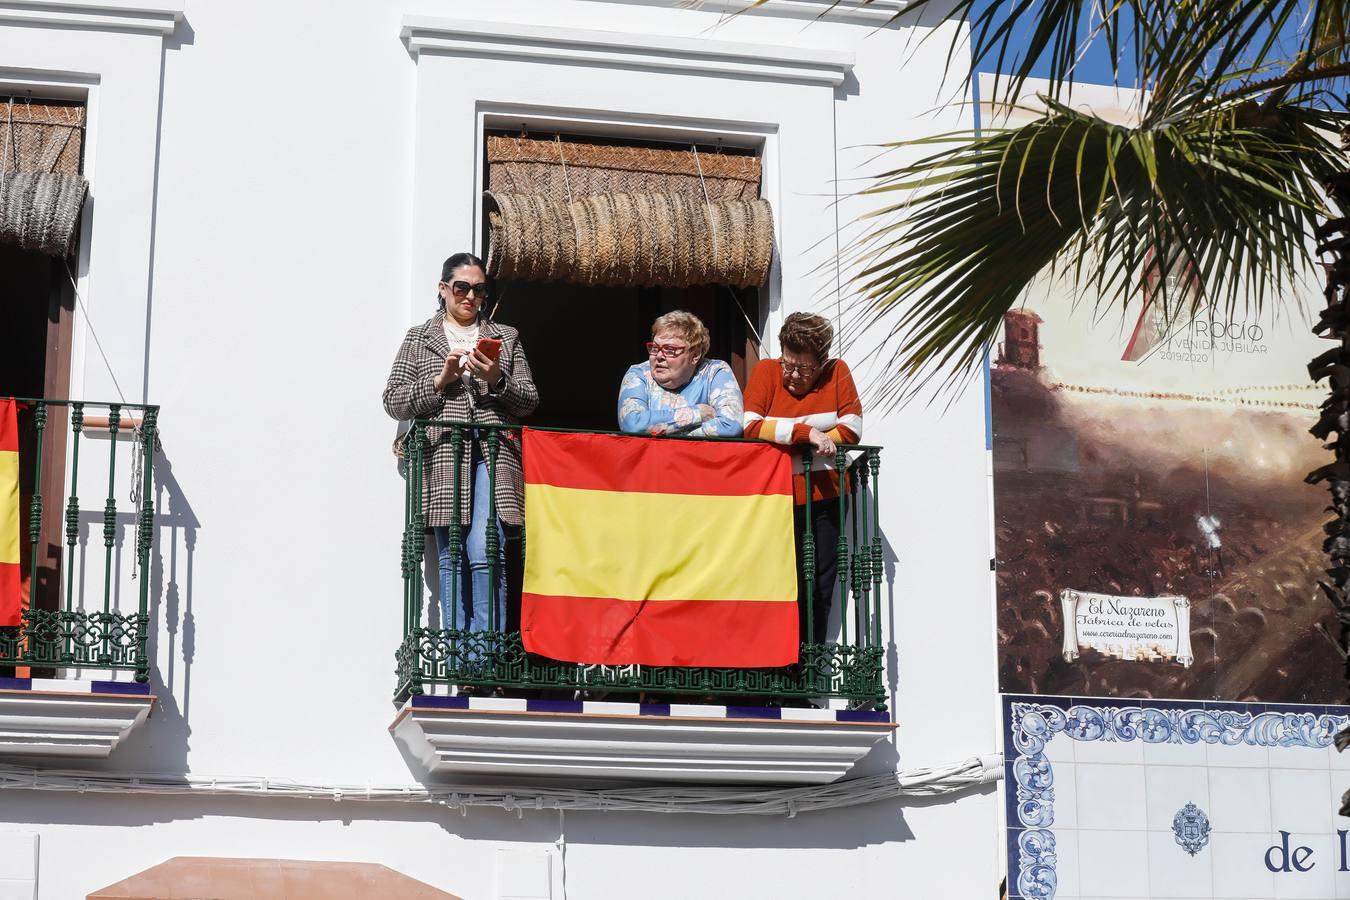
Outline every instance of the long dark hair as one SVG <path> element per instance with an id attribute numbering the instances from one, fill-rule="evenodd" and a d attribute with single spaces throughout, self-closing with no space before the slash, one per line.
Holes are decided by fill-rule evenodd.
<path id="1" fill-rule="evenodd" d="M 443 261 L 440 280 L 447 283 L 453 274 L 454 270 L 462 266 L 474 266 L 480 268 L 486 276 L 486 265 L 480 258 L 471 253 L 463 252 L 451 255 Z M 436 295 L 438 305 L 443 311 L 445 307 L 445 301 L 438 290 Z"/>

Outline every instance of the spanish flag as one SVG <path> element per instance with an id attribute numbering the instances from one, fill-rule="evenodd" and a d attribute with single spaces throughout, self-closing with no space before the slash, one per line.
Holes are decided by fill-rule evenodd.
<path id="1" fill-rule="evenodd" d="M 791 458 L 773 444 L 745 444 L 524 430 L 524 461 L 527 534 L 521 625 L 525 650 L 551 658 L 583 663 L 747 667 L 783 666 L 798 661 L 798 645 Z"/>
<path id="2" fill-rule="evenodd" d="M 13 626 L 21 623 L 19 453 L 16 401 L 12 399 L 0 399 L 0 626 Z"/>

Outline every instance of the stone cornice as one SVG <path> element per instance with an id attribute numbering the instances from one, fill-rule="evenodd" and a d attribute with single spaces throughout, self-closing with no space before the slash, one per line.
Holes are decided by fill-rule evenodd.
<path id="1" fill-rule="evenodd" d="M 21 24 L 51 27 L 69 27 L 94 30 L 143 32 L 167 36 L 172 34 L 184 17 L 183 0 L 143 0 L 133 3 L 122 3 L 108 0 L 0 0 L 0 24 Z"/>
<path id="2" fill-rule="evenodd" d="M 598 0 L 604 2 L 687 9 L 724 14 L 744 14 L 863 24 L 875 26 L 888 23 L 902 12 L 909 4 L 904 0 L 808 0 L 771 0 L 767 3 L 756 5 L 755 0 L 654 0 Z"/>
<path id="3" fill-rule="evenodd" d="M 408 16 L 403 21 L 401 35 L 413 55 L 426 52 L 598 65 L 633 70 L 681 71 L 788 82 L 842 85 L 853 65 L 853 55 L 848 52 L 669 36 Z"/>

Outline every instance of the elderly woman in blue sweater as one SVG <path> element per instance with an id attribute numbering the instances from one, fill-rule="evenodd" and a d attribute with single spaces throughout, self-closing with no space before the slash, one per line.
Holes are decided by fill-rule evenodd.
<path id="1" fill-rule="evenodd" d="M 708 331 L 700 319 L 689 312 L 678 310 L 659 317 L 653 324 L 651 341 L 646 344 L 648 361 L 629 367 L 622 381 L 618 404 L 619 427 L 624 433 L 679 434 L 726 437 L 737 437 L 742 434 L 743 412 L 742 394 L 728 365 L 724 361 L 705 358 L 710 343 Z"/>

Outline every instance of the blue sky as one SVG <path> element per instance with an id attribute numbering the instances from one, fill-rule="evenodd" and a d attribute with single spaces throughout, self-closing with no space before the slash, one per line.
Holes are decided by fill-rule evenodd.
<path id="1" fill-rule="evenodd" d="M 1100 84 L 1110 84 L 1113 80 L 1109 55 L 1104 41 L 1099 40 L 1094 42 L 1087 54 L 1080 63 L 1076 81 Z M 1299 43 L 1296 28 L 1286 28 L 1284 39 L 1285 49 L 1284 56 L 1291 57 L 1297 52 Z M 971 16 L 972 20 L 986 9 L 1008 3 L 1008 0 L 976 0 Z M 1119 79 L 1122 86 L 1132 86 L 1134 73 L 1132 67 L 1122 71 Z M 981 65 L 981 71 L 994 72 L 994 62 Z M 1081 29 L 1080 37 L 1085 40 L 1089 31 L 1086 26 Z M 1030 35 L 1030 28 L 1023 27 L 1018 30 L 1024 35 Z M 1043 76 L 1044 72 L 1034 73 Z"/>
<path id="2" fill-rule="evenodd" d="M 1105 42 L 1096 41 L 1080 64 L 1076 81 L 1100 84 L 1110 84 L 1113 80 L 1109 55 Z M 977 0 L 970 15 L 972 20 L 986 9 L 1006 3 L 1008 0 Z M 995 72 L 992 62 L 981 66 L 981 71 Z M 1029 34 L 1030 28 L 1020 28 L 1020 33 Z M 1080 34 L 1084 40 L 1087 36 L 1087 30 L 1085 27 Z M 1122 82 L 1128 82 L 1130 73 L 1125 73 Z M 1038 71 L 1035 74 L 1044 76 L 1045 72 Z"/>

